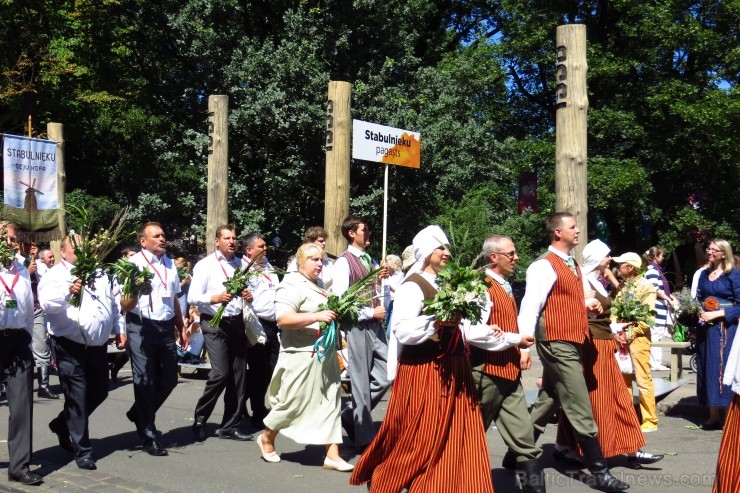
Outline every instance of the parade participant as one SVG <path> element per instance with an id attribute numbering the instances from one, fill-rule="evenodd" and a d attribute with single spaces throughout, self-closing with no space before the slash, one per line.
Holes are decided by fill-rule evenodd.
<path id="1" fill-rule="evenodd" d="M 657 430 L 658 422 L 654 388 L 650 366 L 651 328 L 646 322 L 641 321 L 630 327 L 629 332 L 632 338 L 627 340 L 634 371 L 634 378 L 639 394 L 639 400 L 640 414 L 642 419 L 641 430 L 646 433 Z M 641 275 L 642 259 L 637 253 L 628 252 L 618 257 L 613 257 L 613 261 L 619 264 L 617 275 L 622 279 L 616 294 L 616 299 L 621 299 L 627 295 L 626 285 L 628 281 L 634 282 L 634 296 L 650 309 L 654 311 L 654 306 L 657 295 L 657 290 L 651 283 Z M 627 388 L 631 395 L 633 386 L 633 374 L 622 374 Z M 619 322 L 613 311 L 611 317 L 612 321 Z"/>
<path id="2" fill-rule="evenodd" d="M 265 405 L 265 396 L 270 383 L 280 350 L 280 344 L 275 314 L 275 292 L 279 281 L 275 272 L 266 255 L 267 246 L 264 236 L 257 233 L 252 233 L 243 238 L 244 255 L 242 260 L 246 266 L 252 264 L 251 270 L 254 274 L 250 276 L 248 289 L 253 297 L 250 305 L 253 312 L 257 316 L 266 336 L 266 344 L 255 344 L 247 349 L 247 398 L 250 402 L 252 411 L 251 420 L 252 426 L 257 429 L 263 429 L 263 420 L 268 411 Z"/>
<path id="3" fill-rule="evenodd" d="M 552 241 L 547 252 L 530 265 L 526 273 L 527 285 L 518 318 L 519 330 L 523 335 L 536 335 L 536 345 L 543 367 L 542 387 L 532 410 L 531 418 L 535 431 L 535 438 L 542 433 L 557 408 L 561 408 L 572 426 L 576 438 L 583 451 L 586 464 L 592 474 L 591 486 L 599 490 L 616 492 L 626 490 L 630 486 L 615 477 L 609 471 L 596 436 L 598 431 L 595 423 L 582 368 L 582 358 L 583 346 L 588 336 L 587 310 L 594 313 L 602 311 L 599 302 L 593 298 L 585 299 L 584 295 L 587 285 L 578 265 L 569 252 L 578 244 L 580 231 L 572 214 L 564 212 L 557 212 L 549 216 L 546 222 L 546 230 Z"/>
<path id="4" fill-rule="evenodd" d="M 327 238 L 329 237 L 328 233 L 322 226 L 312 226 L 307 229 L 303 238 L 303 243 L 312 243 L 318 246 L 325 252 Z M 325 289 L 329 290 L 332 286 L 333 272 L 333 267 L 334 261 L 325 254 L 322 260 L 322 271 L 320 275 L 320 279 Z M 294 272 L 298 270 L 295 258 L 288 263 L 287 272 Z"/>
<path id="5" fill-rule="evenodd" d="M 34 300 L 34 324 L 32 350 L 37 369 L 38 397 L 55 400 L 59 398 L 58 394 L 52 390 L 49 384 L 49 367 L 51 363 L 51 353 L 48 342 L 47 322 L 44 311 L 39 304 L 38 297 L 38 285 L 44 275 L 54 264 L 54 253 L 47 249 L 39 252 L 37 246 L 32 243 L 19 243 L 18 261 L 25 267 L 20 271 L 27 274 L 31 283 Z M 37 258 L 37 252 L 39 257 L 43 253 L 45 261 L 39 262 L 40 258 Z"/>
<path id="6" fill-rule="evenodd" d="M 617 343 L 626 344 L 626 337 L 621 324 L 612 324 L 610 317 L 612 302 L 602 280 L 609 270 L 611 260 L 609 247 L 600 240 L 593 240 L 582 251 L 583 260 L 582 271 L 592 291 L 587 296 L 596 298 L 601 304 L 603 312 L 588 318 L 588 324 L 591 337 L 584 345 L 583 354 L 583 368 L 595 421 L 599 430 L 597 437 L 604 456 L 609 457 L 628 453 L 627 463 L 629 467 L 637 468 L 641 465 L 654 463 L 662 459 L 664 455 L 654 455 L 639 450 L 646 444 L 635 412 L 630 392 L 625 392 L 624 381 L 614 355 Z M 578 447 L 567 420 L 560 412 L 556 445 L 556 458 L 569 464 L 582 466 L 579 460 L 569 453 Z"/>
<path id="7" fill-rule="evenodd" d="M 498 430 L 509 449 L 504 466 L 521 471 L 520 480 L 523 492 L 545 492 L 544 474 L 540 460 L 542 449 L 536 446 L 521 380 L 521 370 L 532 367 L 528 349 L 520 351 L 518 347 L 527 348 L 535 342 L 532 336 L 521 337 L 517 324 L 517 309 L 510 284 L 507 279 L 514 271 L 519 258 L 512 238 L 495 234 L 485 240 L 482 248 L 483 256 L 488 262 L 486 273 L 488 284 L 488 303 L 483 312 L 483 325 L 490 330 L 501 331 L 502 344 L 498 351 L 484 351 L 476 347 L 471 347 L 471 360 L 481 361 L 472 370 L 477 387 L 485 431 L 495 421 Z"/>
<path id="8" fill-rule="evenodd" d="M 288 273 L 276 290 L 275 307 L 278 325 L 282 328 L 281 350 L 269 389 L 270 413 L 264 418 L 265 432 L 257 437 L 257 442 L 263 461 L 274 463 L 282 461 L 275 449 L 275 441 L 279 432 L 299 443 L 326 445 L 326 456 L 323 463 L 323 468 L 343 472 L 352 470 L 353 466 L 342 459 L 339 453 L 339 444 L 342 440 L 340 418 L 341 401 L 340 396 L 340 377 L 337 357 L 320 358 L 312 352 L 317 330 L 321 322 L 328 323 L 336 319 L 336 313 L 329 310 L 319 310 L 319 306 L 326 302 L 328 293 L 321 288 L 319 277 L 322 267 L 323 249 L 309 242 L 298 249 L 296 259 L 299 271 Z"/>
<path id="9" fill-rule="evenodd" d="M 59 378 L 64 396 L 64 410 L 48 424 L 51 431 L 56 434 L 61 447 L 75 454 L 75 461 L 80 469 L 96 470 L 89 434 L 89 417 L 108 395 L 107 343 L 111 332 L 119 330 L 119 309 L 111 290 L 111 284 L 106 274 L 101 272 L 94 282 L 94 287 L 83 287 L 82 281 L 71 274 L 78 257 L 69 236 L 61 244 L 62 261 L 47 272 L 38 288 L 39 300 L 49 322 L 53 353 L 57 362 Z M 73 306 L 69 300 L 78 294 L 81 300 L 79 307 Z"/>
<path id="10" fill-rule="evenodd" d="M 450 258 L 447 237 L 438 226 L 429 226 L 415 236 L 413 243 L 416 261 L 405 281 L 397 288 L 392 323 L 391 346 L 389 350 L 389 375 L 395 379 L 385 418 L 376 436 L 359 459 L 349 483 L 357 485 L 369 482 L 370 492 L 395 493 L 404 490 L 431 493 L 445 492 L 450 493 L 493 493 L 493 487 L 483 425 L 470 366 L 463 341 L 475 339 L 468 334 L 460 337 L 461 326 L 437 321 L 433 315 L 423 315 L 424 301 L 433 299 L 437 292 L 437 275 Z M 483 345 L 496 337 L 486 326 L 478 342 Z"/>
<path id="11" fill-rule="evenodd" d="M 360 309 L 358 326 L 349 329 L 347 333 L 347 342 L 349 349 L 349 360 L 348 367 L 352 385 L 351 400 L 342 413 L 342 425 L 357 448 L 361 449 L 369 444 L 375 434 L 374 425 L 371 412 L 380 401 L 390 385 L 387 375 L 387 339 L 382 324 L 386 311 L 377 298 L 380 279 L 387 277 L 387 269 L 382 268 L 372 286 L 373 299 L 371 304 Z M 374 270 L 378 269 L 378 264 L 364 251 L 370 243 L 370 227 L 364 219 L 351 214 L 342 223 L 341 232 L 349 244 L 347 251 L 338 257 L 334 265 L 333 293 L 340 296 L 352 285 Z"/>
<path id="12" fill-rule="evenodd" d="M 732 395 L 724 425 L 724 429 L 718 456 L 713 493 L 735 492 L 740 491 L 740 338 L 735 336 L 727 361 L 722 383 L 730 388 Z M 737 304 L 734 313 L 734 319 L 738 321 Z M 733 315 L 731 311 L 730 313 L 726 313 L 725 318 Z M 718 249 L 723 248 L 718 245 Z"/>
<path id="13" fill-rule="evenodd" d="M 223 225 L 216 229 L 215 252 L 195 264 L 187 302 L 196 307 L 200 314 L 201 331 L 204 335 L 206 348 L 212 367 L 203 393 L 196 405 L 192 430 L 199 442 L 207 439 L 206 424 L 216 405 L 220 395 L 224 392 L 224 411 L 218 434 L 219 438 L 243 441 L 251 439 L 251 435 L 243 434 L 238 428 L 245 399 L 245 376 L 247 361 L 247 341 L 242 313 L 243 301 L 251 301 L 252 295 L 245 288 L 240 297 L 233 296 L 225 290 L 224 284 L 241 266 L 241 260 L 235 256 L 237 245 L 237 237 L 233 226 Z M 216 326 L 210 322 L 221 304 L 226 304 L 221 321 Z"/>
<path id="14" fill-rule="evenodd" d="M 150 270 L 153 275 L 149 292 L 123 305 L 121 310 L 126 312 L 127 335 L 117 334 L 117 344 L 122 347 L 127 345 L 131 363 L 134 386 L 134 404 L 126 413 L 127 418 L 134 423 L 143 442 L 143 449 L 151 456 L 164 456 L 169 454 L 160 442 L 155 424 L 156 413 L 177 384 L 177 358 L 175 342 L 175 330 L 182 334 L 183 320 L 176 297 L 179 292 L 180 281 L 174 263 L 166 254 L 166 243 L 164 231 L 159 223 L 149 222 L 141 227 L 138 234 L 141 250 L 129 259 L 141 268 Z"/>
<path id="15" fill-rule="evenodd" d="M 740 313 L 740 272 L 733 267 L 734 260 L 730 243 L 720 238 L 711 241 L 706 251 L 710 266 L 701 273 L 698 282 L 697 297 L 704 307 L 699 319 L 704 323 L 697 328 L 697 394 L 700 405 L 709 407 L 709 418 L 701 427 L 706 430 L 722 429 L 723 411 L 728 407 L 733 396 L 731 389 L 722 383 L 725 367 L 737 330 Z"/>
<path id="16" fill-rule="evenodd" d="M 18 262 L 12 261 L 0 266 L 0 279 L 2 283 L 0 290 L 0 353 L 0 379 L 4 380 L 7 404 L 9 410 L 8 437 L 8 480 L 27 485 L 37 485 L 43 482 L 42 477 L 29 469 L 32 449 L 33 395 L 33 374 L 34 362 L 31 347 L 34 318 L 34 305 L 30 280 L 21 275 Z M 5 228 L 5 237 L 9 247 L 14 251 L 18 248 L 15 225 L 7 224 Z"/>

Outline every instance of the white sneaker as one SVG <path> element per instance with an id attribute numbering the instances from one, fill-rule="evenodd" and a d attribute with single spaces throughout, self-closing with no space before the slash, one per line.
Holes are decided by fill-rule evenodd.
<path id="1" fill-rule="evenodd" d="M 670 369 L 670 368 L 664 365 L 660 364 L 658 365 L 652 366 L 651 369 L 653 371 L 669 371 Z"/>

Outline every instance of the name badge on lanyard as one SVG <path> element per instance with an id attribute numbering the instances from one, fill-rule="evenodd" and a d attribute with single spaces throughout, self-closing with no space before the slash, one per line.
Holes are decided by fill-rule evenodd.
<path id="1" fill-rule="evenodd" d="M 2 276 L 0 276 L 0 280 L 8 295 L 5 301 L 5 309 L 17 309 L 18 306 L 17 301 L 14 297 L 14 289 L 19 278 L 19 273 L 20 272 L 16 271 L 13 281 L 10 287 L 6 283 Z"/>

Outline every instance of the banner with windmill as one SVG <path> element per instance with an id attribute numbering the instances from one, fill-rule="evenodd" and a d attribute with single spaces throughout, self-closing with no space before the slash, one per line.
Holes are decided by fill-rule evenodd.
<path id="1" fill-rule="evenodd" d="M 4 194 L 3 219 L 17 223 L 19 227 L 19 237 L 26 236 L 29 240 L 42 241 L 58 236 L 58 218 L 57 214 L 58 204 L 57 181 L 57 143 L 52 141 L 5 134 L 3 138 Z M 23 235 L 23 229 L 29 234 Z"/>

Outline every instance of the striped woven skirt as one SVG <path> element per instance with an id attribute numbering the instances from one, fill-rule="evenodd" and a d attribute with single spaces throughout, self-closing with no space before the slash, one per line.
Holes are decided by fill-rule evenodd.
<path id="1" fill-rule="evenodd" d="M 350 478 L 350 484 L 358 485 L 371 481 L 370 491 L 374 493 L 399 493 L 406 487 L 410 493 L 493 493 L 493 487 L 488 453 L 479 405 L 475 396 L 475 387 L 467 356 L 463 354 L 453 354 L 436 361 L 416 364 L 400 363 L 385 418 L 376 436 L 358 461 Z"/>
<path id="2" fill-rule="evenodd" d="M 713 492 L 718 493 L 733 493 L 740 492 L 740 395 L 734 393 L 726 416 L 723 435 L 720 446 Z"/>
<path id="3" fill-rule="evenodd" d="M 593 411 L 593 416 L 598 428 L 597 438 L 605 458 L 621 454 L 635 452 L 646 444 L 633 404 L 632 397 L 627 388 L 614 356 L 616 344 L 613 340 L 601 339 L 593 339 L 584 345 L 583 358 L 584 374 Z M 559 421 L 556 443 L 566 446 L 581 453 L 565 416 L 561 411 Z"/>

